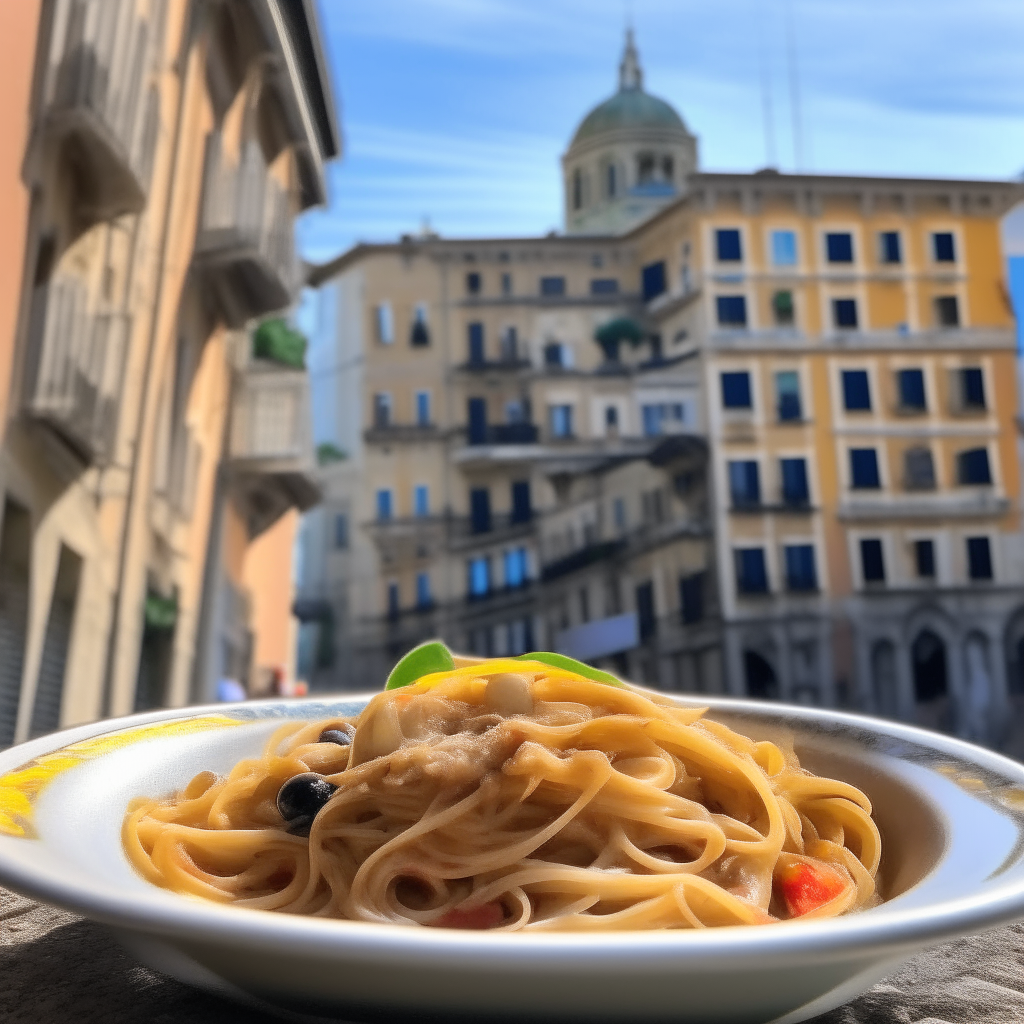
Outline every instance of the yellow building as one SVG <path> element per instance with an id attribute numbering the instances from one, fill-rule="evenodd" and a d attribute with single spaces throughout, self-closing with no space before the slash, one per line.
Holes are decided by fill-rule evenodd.
<path id="1" fill-rule="evenodd" d="M 1003 285 L 998 220 L 1022 194 L 1018 183 L 779 174 L 708 174 L 695 169 L 696 143 L 668 105 L 646 94 L 632 38 L 628 38 L 617 93 L 584 118 L 563 161 L 567 234 L 542 238 L 449 240 L 427 235 L 356 248 L 315 271 L 335 373 L 315 400 L 336 415 L 331 438 L 349 457 L 322 472 L 325 505 L 308 518 L 303 596 L 309 663 L 322 685 L 369 685 L 413 641 L 435 634 L 482 654 L 553 646 L 655 685 L 852 707 L 938 725 L 994 743 L 1021 743 L 1004 728 L 1011 705 L 1024 698 L 1024 548 L 1021 543 L 1013 321 Z"/>
<path id="2" fill-rule="evenodd" d="M 324 162 L 338 152 L 337 136 L 312 6 L 267 0 L 229 0 L 212 5 L 183 0 L 46 0 L 41 5 L 21 175 L 30 198 L 16 301 L 12 375 L 0 464 L 3 505 L 0 550 L 0 746 L 73 722 L 209 697 L 235 652 L 224 653 L 225 632 L 251 633 L 255 626 L 243 590 L 243 564 L 251 541 L 292 506 L 307 507 L 311 497 L 308 429 L 303 429 L 306 373 L 254 354 L 249 324 L 291 303 L 301 282 L 291 231 L 297 213 L 324 200 Z M 241 597 L 230 623 L 218 604 L 225 576 L 235 573 Z M 222 543 L 234 518 L 243 526 Z M 248 671 L 244 652 L 231 665 Z"/>

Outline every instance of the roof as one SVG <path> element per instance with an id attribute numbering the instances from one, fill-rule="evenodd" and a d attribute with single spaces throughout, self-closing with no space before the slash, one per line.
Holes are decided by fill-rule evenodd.
<path id="1" fill-rule="evenodd" d="M 681 117 L 669 103 L 649 94 L 638 87 L 622 89 L 588 113 L 577 129 L 570 145 L 574 145 L 605 132 L 629 128 L 647 128 L 672 129 L 685 133 L 687 129 Z"/>

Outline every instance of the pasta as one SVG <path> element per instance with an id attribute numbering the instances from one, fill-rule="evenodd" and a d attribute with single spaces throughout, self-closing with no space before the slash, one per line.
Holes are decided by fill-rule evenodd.
<path id="1" fill-rule="evenodd" d="M 536 660 L 502 659 L 453 667 L 375 696 L 358 717 L 283 725 L 258 758 L 240 762 L 225 779 L 204 771 L 171 800 L 137 800 L 126 815 L 122 837 L 130 862 L 149 881 L 175 891 L 247 907 L 370 922 L 514 930 L 588 930 L 694 928 L 834 916 L 873 905 L 881 844 L 867 797 L 851 785 L 807 773 L 791 749 L 752 740 L 656 694 L 583 676 L 581 672 Z"/>

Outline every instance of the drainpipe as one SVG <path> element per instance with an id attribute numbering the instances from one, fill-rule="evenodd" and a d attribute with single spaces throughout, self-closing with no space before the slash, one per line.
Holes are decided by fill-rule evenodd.
<path id="1" fill-rule="evenodd" d="M 169 184 L 162 225 L 162 243 L 157 270 L 156 292 L 154 298 L 146 357 L 142 380 L 143 389 L 139 404 L 119 555 L 113 615 L 107 643 L 101 711 L 104 718 L 112 714 L 114 665 L 118 637 L 121 631 L 125 613 L 123 592 L 129 539 L 132 532 L 132 511 L 135 503 L 143 428 L 150 390 L 153 386 L 153 366 L 158 335 L 159 313 L 163 303 L 173 202 L 188 87 L 188 56 L 199 27 L 195 5 L 190 3 L 190 9 L 185 12 L 184 34 L 178 60 L 181 77 L 177 113 L 171 151 Z"/>

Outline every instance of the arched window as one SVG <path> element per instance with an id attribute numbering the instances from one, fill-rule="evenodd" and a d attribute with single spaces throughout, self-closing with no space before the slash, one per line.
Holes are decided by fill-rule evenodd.
<path id="1" fill-rule="evenodd" d="M 650 153 L 640 153 L 637 158 L 637 176 L 638 184 L 643 185 L 654 181 L 655 173 L 655 156 Z"/>
<path id="2" fill-rule="evenodd" d="M 948 690 L 946 649 L 942 639 L 929 629 L 924 629 L 918 635 L 912 644 L 912 659 L 915 697 L 918 702 L 928 702 L 947 696 Z"/>
<path id="3" fill-rule="evenodd" d="M 966 699 L 963 710 L 965 719 L 963 733 L 977 742 L 986 742 L 992 739 L 990 716 L 992 708 L 993 689 L 989 661 L 989 643 L 987 638 L 979 632 L 974 632 L 967 639 L 965 646 L 966 676 Z"/>
<path id="4" fill-rule="evenodd" d="M 674 161 L 672 156 L 668 155 L 662 157 L 662 176 L 664 180 L 669 183 L 672 183 L 674 178 Z"/>
<path id="5" fill-rule="evenodd" d="M 774 670 L 769 662 L 757 652 L 746 650 L 743 655 L 746 690 L 748 696 L 758 699 L 778 700 L 779 696 L 778 685 Z"/>
<path id="6" fill-rule="evenodd" d="M 880 715 L 892 718 L 897 717 L 898 709 L 895 651 L 893 643 L 887 640 L 880 640 L 872 647 L 871 658 L 872 684 L 875 710 Z"/>
<path id="7" fill-rule="evenodd" d="M 611 199 L 616 197 L 617 192 L 617 180 L 616 167 L 614 163 L 609 163 L 606 168 L 606 187 L 607 197 Z"/>
<path id="8" fill-rule="evenodd" d="M 583 204 L 583 179 L 581 170 L 577 168 L 573 173 L 572 186 L 572 193 L 573 209 L 578 210 L 582 208 Z"/>

